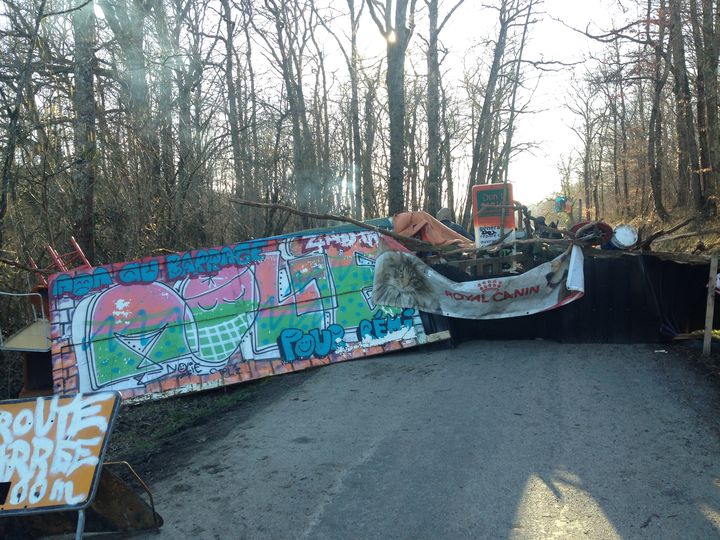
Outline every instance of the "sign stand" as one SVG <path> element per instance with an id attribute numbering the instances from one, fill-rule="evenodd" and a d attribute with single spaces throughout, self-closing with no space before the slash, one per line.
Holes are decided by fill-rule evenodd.
<path id="1" fill-rule="evenodd" d="M 78 513 L 78 520 L 75 537 L 75 540 L 82 540 L 84 530 L 85 522 L 85 510 L 81 509 Z"/>

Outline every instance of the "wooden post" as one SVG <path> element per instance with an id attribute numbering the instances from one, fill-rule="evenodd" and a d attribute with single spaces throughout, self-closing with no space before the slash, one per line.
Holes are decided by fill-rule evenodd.
<path id="1" fill-rule="evenodd" d="M 712 255 L 710 262 L 710 269 L 708 285 L 706 311 L 705 328 L 703 344 L 703 356 L 709 356 L 711 348 L 715 297 L 715 291 L 718 266 L 718 255 Z"/>

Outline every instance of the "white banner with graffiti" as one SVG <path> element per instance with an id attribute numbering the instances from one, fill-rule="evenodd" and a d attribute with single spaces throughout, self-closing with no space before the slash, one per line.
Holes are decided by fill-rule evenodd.
<path id="1" fill-rule="evenodd" d="M 556 308 L 581 297 L 584 293 L 583 256 L 580 248 L 576 246 L 551 261 L 538 266 L 522 274 L 506 277 L 464 282 L 455 282 L 443 276 L 411 254 L 397 251 L 385 251 L 377 260 L 374 281 L 374 301 L 378 304 L 408 308 L 415 308 L 426 312 L 467 319 L 494 319 L 529 315 Z"/>

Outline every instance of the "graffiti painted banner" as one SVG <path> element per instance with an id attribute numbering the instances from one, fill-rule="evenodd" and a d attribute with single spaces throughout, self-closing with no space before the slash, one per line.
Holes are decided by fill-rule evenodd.
<path id="1" fill-rule="evenodd" d="M 575 246 L 557 258 L 519 275 L 459 283 L 446 278 L 409 253 L 388 250 L 378 257 L 374 282 L 374 300 L 385 305 L 417 309 L 432 313 L 467 319 L 494 319 L 529 315 L 558 307 L 581 297 L 584 293 L 583 256 L 579 247 Z"/>
<path id="2" fill-rule="evenodd" d="M 113 391 L 92 394 L 8 401 L 0 403 L 0 516 L 21 513 L 44 512 L 55 510 L 79 510 L 91 503 L 99 480 L 99 472 L 107 440 L 119 406 L 120 396 Z"/>
<path id="3" fill-rule="evenodd" d="M 368 231 L 334 233 L 330 232 L 265 239 L 52 275 L 49 286 L 54 389 L 57 393 L 111 389 L 120 391 L 124 399 L 158 397 L 210 388 L 413 346 L 426 341 L 421 321 L 414 309 L 379 306 L 372 299 L 373 276 L 379 245 L 378 233 Z"/>

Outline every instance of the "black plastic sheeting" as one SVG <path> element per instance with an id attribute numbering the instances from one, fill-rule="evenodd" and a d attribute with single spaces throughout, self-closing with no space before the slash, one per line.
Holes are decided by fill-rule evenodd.
<path id="1" fill-rule="evenodd" d="M 670 261 L 649 255 L 586 256 L 584 261 L 585 295 L 580 299 L 554 310 L 530 316 L 490 320 L 451 319 L 447 321 L 455 341 L 482 339 L 545 339 L 573 343 L 650 343 L 667 341 L 676 335 L 704 329 L 709 264 L 693 264 Z M 715 302 L 715 328 L 720 327 L 720 301 Z M 443 330 L 445 321 L 438 321 L 434 315 L 431 327 Z"/>

